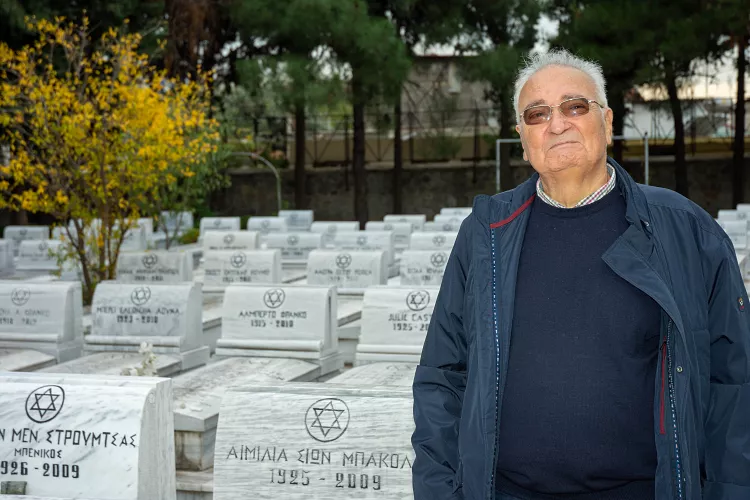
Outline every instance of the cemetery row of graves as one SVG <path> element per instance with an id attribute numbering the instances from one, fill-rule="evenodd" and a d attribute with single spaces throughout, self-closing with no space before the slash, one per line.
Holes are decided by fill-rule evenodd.
<path id="1" fill-rule="evenodd" d="M 312 211 L 281 211 L 277 217 L 251 217 L 242 229 L 239 217 L 202 218 L 197 244 L 167 246 L 146 218 L 126 233 L 115 279 L 98 283 L 90 308 L 83 305 L 79 268 L 62 265 L 50 249 L 67 243 L 61 232 L 38 226 L 6 226 L 0 246 L 0 390 L 4 404 L 0 412 L 0 496 L 11 499 L 100 500 L 222 500 L 296 498 L 323 499 L 411 499 L 411 472 L 414 456 L 410 441 L 413 426 L 411 386 L 445 267 L 462 220 L 471 212 L 470 208 L 446 208 L 430 222 L 424 215 L 396 215 L 368 223 L 363 231 L 356 222 L 315 221 Z M 169 214 L 170 226 L 178 233 L 194 226 L 191 213 Z"/>

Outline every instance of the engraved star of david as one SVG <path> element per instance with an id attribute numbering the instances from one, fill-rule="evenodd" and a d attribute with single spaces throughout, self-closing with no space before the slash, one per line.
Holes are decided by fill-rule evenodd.
<path id="1" fill-rule="evenodd" d="M 344 253 L 345 254 L 340 254 L 336 256 L 336 265 L 341 269 L 345 269 L 349 267 L 351 263 L 351 255 Z"/>
<path id="2" fill-rule="evenodd" d="M 230 258 L 230 262 L 232 266 L 236 268 L 240 268 L 244 266 L 246 262 L 246 256 L 244 253 L 240 252 L 235 252 Z"/>
<path id="3" fill-rule="evenodd" d="M 217 228 L 221 226 L 221 220 L 219 219 L 215 219 L 213 222 L 214 227 L 218 227 Z"/>
<path id="4" fill-rule="evenodd" d="M 359 236 L 357 239 L 357 243 L 361 246 L 366 244 L 367 242 L 367 237 L 365 236 Z"/>
<path id="5" fill-rule="evenodd" d="M 24 228 L 19 230 L 19 234 L 21 237 L 25 237 L 27 233 L 28 230 Z"/>
<path id="6" fill-rule="evenodd" d="M 263 300 L 266 306 L 273 309 L 278 307 L 282 305 L 285 299 L 285 294 L 284 290 L 280 289 L 273 289 L 265 292 Z"/>
<path id="7" fill-rule="evenodd" d="M 349 410 L 346 404 L 342 400 L 334 398 L 321 399 L 309 407 L 306 414 L 306 425 L 309 435 L 319 442 L 329 442 L 334 441 L 341 437 L 348 427 L 349 421 Z"/>
<path id="8" fill-rule="evenodd" d="M 46 385 L 38 388 L 30 393 L 26 401 L 26 415 L 33 421 L 39 423 L 44 423 L 52 420 L 59 414 L 63 406 L 65 397 L 63 388 L 56 385 Z"/>
<path id="9" fill-rule="evenodd" d="M 131 293 L 131 300 L 133 304 L 137 306 L 141 306 L 145 304 L 149 301 L 151 294 L 150 287 L 139 287 L 134 289 Z"/>
<path id="10" fill-rule="evenodd" d="M 31 293 L 30 289 L 26 288 L 16 288 L 11 291 L 11 299 L 14 304 L 18 306 L 21 306 L 27 303 L 30 297 Z"/>
<path id="11" fill-rule="evenodd" d="M 299 237 L 296 235 L 290 235 L 287 239 L 288 244 L 291 246 L 295 246 L 297 245 L 299 241 Z"/>
<path id="12" fill-rule="evenodd" d="M 422 290 L 413 291 L 408 294 L 406 298 L 406 303 L 409 309 L 416 311 L 420 311 L 426 308 L 430 301 L 430 295 L 428 291 Z"/>
<path id="13" fill-rule="evenodd" d="M 147 268 L 150 269 L 156 265 L 158 261 L 158 256 L 155 254 L 150 253 L 152 254 L 143 255 L 142 261 L 143 265 Z"/>
<path id="14" fill-rule="evenodd" d="M 226 245 L 230 245 L 233 243 L 234 239 L 234 235 L 232 234 L 228 234 L 224 236 L 223 240 Z"/>
<path id="15" fill-rule="evenodd" d="M 443 230 L 446 231 L 450 231 L 453 229 L 453 225 L 448 223 L 445 223 L 443 226 Z"/>
<path id="16" fill-rule="evenodd" d="M 431 263 L 434 267 L 441 267 L 445 265 L 447 258 L 444 252 L 439 252 L 431 255 L 430 259 Z"/>
<path id="17" fill-rule="evenodd" d="M 393 228 L 392 224 L 389 223 L 384 225 L 384 230 L 392 230 Z"/>
<path id="18" fill-rule="evenodd" d="M 442 235 L 437 235 L 432 239 L 433 243 L 436 247 L 440 247 L 444 245 L 446 240 L 444 236 Z"/>
<path id="19" fill-rule="evenodd" d="M 40 242 L 38 246 L 39 251 L 42 252 L 46 251 L 48 248 L 48 246 L 46 242 Z"/>
<path id="20" fill-rule="evenodd" d="M 270 221 L 268 220 L 262 220 L 261 223 L 261 227 L 264 229 L 268 229 L 270 226 Z"/>

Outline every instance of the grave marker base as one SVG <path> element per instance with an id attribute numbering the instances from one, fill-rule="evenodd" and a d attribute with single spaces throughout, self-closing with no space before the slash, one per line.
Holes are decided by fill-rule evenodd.
<path id="1" fill-rule="evenodd" d="M 56 373 L 91 374 L 114 375 L 120 375 L 123 368 L 138 366 L 143 360 L 143 356 L 137 353 L 129 352 L 102 352 L 85 356 L 74 360 L 59 364 L 40 370 L 41 372 Z M 158 377 L 167 377 L 180 373 L 180 360 L 172 355 L 157 355 L 155 366 Z"/>
<path id="2" fill-rule="evenodd" d="M 57 364 L 55 357 L 35 350 L 25 349 L 0 349 L 0 371 L 19 371 L 24 372 L 37 370 Z"/>
<path id="3" fill-rule="evenodd" d="M 210 357 L 210 347 L 204 346 L 188 351 L 179 352 L 176 348 L 153 345 L 152 351 L 157 354 L 165 355 L 178 360 L 180 364 L 179 371 L 186 371 L 206 364 Z M 117 337 L 101 337 L 102 341 L 109 344 L 98 344 L 88 343 L 85 348 L 87 353 L 112 352 L 132 353 L 137 347 L 130 345 L 112 345 L 113 339 L 117 339 Z M 139 342 L 149 342 L 154 343 L 157 339 L 153 337 L 142 337 Z M 89 335 L 87 340 L 99 340 L 97 336 Z M 128 337 L 129 340 L 134 338 Z"/>

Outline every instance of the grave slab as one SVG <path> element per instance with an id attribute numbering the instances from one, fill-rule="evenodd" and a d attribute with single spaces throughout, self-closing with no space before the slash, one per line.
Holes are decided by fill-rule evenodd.
<path id="1" fill-rule="evenodd" d="M 361 293 L 369 286 L 386 283 L 388 278 L 388 267 L 386 263 L 386 254 L 382 251 L 350 251 L 328 250 L 315 250 L 310 253 L 307 268 L 307 284 L 314 285 L 331 285 L 337 287 L 342 294 Z"/>
<path id="2" fill-rule="evenodd" d="M 439 288 L 433 287 L 388 287 L 378 286 L 367 289 L 364 296 L 362 315 L 362 329 L 356 355 L 355 366 L 378 361 L 418 363 L 433 311 Z"/>
<path id="3" fill-rule="evenodd" d="M 451 215 L 451 216 L 455 215 L 467 217 L 472 213 L 472 207 L 444 207 L 440 209 L 440 214 L 447 215 Z"/>
<path id="4" fill-rule="evenodd" d="M 30 226 L 26 225 L 22 226 L 10 225 L 3 228 L 3 239 L 11 242 L 13 255 L 17 256 L 20 249 L 20 243 L 23 241 L 33 241 L 46 240 L 50 239 L 50 231 L 48 226 Z"/>
<path id="5" fill-rule="evenodd" d="M 406 286 L 434 286 L 439 287 L 442 281 L 446 264 L 450 255 L 450 251 L 440 250 L 435 251 L 425 250 L 406 250 L 401 254 L 400 271 L 400 284 Z"/>
<path id="6" fill-rule="evenodd" d="M 277 215 L 285 220 L 289 231 L 294 232 L 300 231 L 305 232 L 309 232 L 314 220 L 314 214 L 313 210 L 280 210 Z"/>
<path id="7" fill-rule="evenodd" d="M 82 319 L 83 313 L 81 284 L 77 282 L 59 282 L 39 283 L 20 281 L 1 281 L 0 286 L 0 371 L 29 371 L 58 362 L 65 362 L 79 357 L 82 353 L 83 341 L 83 330 Z"/>
<path id="8" fill-rule="evenodd" d="M 271 233 L 266 236 L 265 246 L 269 249 L 278 249 L 281 254 L 281 259 L 283 264 L 295 264 L 304 265 L 308 258 L 310 251 L 323 248 L 323 239 L 322 234 L 316 233 L 293 232 L 291 233 Z"/>
<path id="9" fill-rule="evenodd" d="M 355 232 L 360 230 L 359 222 L 353 221 L 319 221 L 317 222 L 313 222 L 310 229 L 311 232 L 323 234 L 323 238 L 324 246 L 328 247 L 334 244 L 335 237 L 338 232 Z"/>
<path id="10" fill-rule="evenodd" d="M 281 255 L 279 250 L 238 250 L 234 251 L 205 251 L 204 262 L 203 283 L 205 292 L 223 292 L 227 286 L 236 283 L 250 284 L 261 283 L 280 283 L 282 274 L 281 261 Z"/>
<path id="11" fill-rule="evenodd" d="M 417 363 L 381 362 L 376 362 L 355 367 L 345 371 L 341 374 L 328 380 L 327 383 L 338 384 L 351 385 L 359 387 L 376 386 L 396 386 L 411 387 L 414 379 Z"/>
<path id="12" fill-rule="evenodd" d="M 455 215 L 439 214 L 434 217 L 434 222 L 441 225 L 449 224 L 454 227 L 460 227 L 463 221 L 467 216 Z"/>
<path id="13" fill-rule="evenodd" d="M 174 500 L 176 496 L 171 385 L 169 380 L 144 377 L 95 377 L 33 373 L 0 373 L 0 397 L 4 403 L 0 426 L 0 460 L 9 467 L 0 468 L 0 482 L 25 481 L 25 494 L 2 497 L 20 500 L 30 498 L 61 500 Z"/>
<path id="14" fill-rule="evenodd" d="M 146 250 L 148 247 L 149 241 L 146 229 L 144 226 L 137 226 L 131 228 L 126 231 L 120 248 L 121 254 L 125 252 L 140 252 Z"/>
<path id="15" fill-rule="evenodd" d="M 729 237 L 736 250 L 744 250 L 748 248 L 748 230 L 749 222 L 746 218 L 745 220 L 731 221 L 721 221 L 720 225 L 721 225 L 726 233 Z"/>
<path id="16" fill-rule="evenodd" d="M 335 237 L 334 244 L 335 249 L 339 250 L 354 251 L 376 251 L 381 250 L 386 253 L 386 265 L 392 265 L 395 261 L 395 236 L 393 231 L 376 231 L 337 232 Z"/>
<path id="17" fill-rule="evenodd" d="M 200 235 L 203 236 L 207 230 L 220 231 L 237 231 L 241 230 L 240 223 L 240 217 L 205 217 L 200 220 Z"/>
<path id="18" fill-rule="evenodd" d="M 447 232 L 443 231 L 437 232 L 430 232 L 424 231 L 413 233 L 410 238 L 409 249 L 412 250 L 441 250 L 450 252 L 455 243 L 457 236 L 457 232 Z"/>
<path id="19" fill-rule="evenodd" d="M 26 240 L 20 242 L 18 256 L 15 266 L 16 271 L 22 276 L 30 275 L 28 273 L 49 273 L 59 271 L 57 254 L 61 251 L 63 242 L 55 240 Z"/>
<path id="20" fill-rule="evenodd" d="M 732 210 L 724 209 L 720 209 L 718 212 L 718 221 L 733 221 L 740 220 L 740 214 L 737 210 L 731 209 Z M 742 219 L 746 219 L 746 213 L 741 213 Z"/>
<path id="21" fill-rule="evenodd" d="M 433 221 L 427 221 L 424 226 L 423 231 L 428 232 L 458 232 L 460 228 L 460 224 L 447 223 L 437 223 Z"/>
<path id="22" fill-rule="evenodd" d="M 425 214 L 392 214 L 384 216 L 383 221 L 386 222 L 407 222 L 411 224 L 414 231 L 422 231 L 425 223 L 427 219 Z"/>
<path id="23" fill-rule="evenodd" d="M 256 500 L 322 498 L 334 500 L 367 499 L 401 500 L 413 498 L 411 476 L 414 455 L 410 440 L 414 429 L 411 390 L 407 388 L 353 388 L 327 384 L 305 384 L 301 383 L 247 388 L 234 388 L 225 393 L 221 409 L 222 417 L 217 434 L 214 487 L 214 500 L 244 500 L 251 497 Z"/>
<path id="24" fill-rule="evenodd" d="M 394 247 L 397 249 L 402 249 L 408 247 L 410 237 L 413 231 L 413 227 L 411 223 L 407 222 L 384 222 L 370 221 L 366 223 L 365 232 L 378 231 L 393 231 L 394 235 Z"/>
<path id="25" fill-rule="evenodd" d="M 361 320 L 358 319 L 342 325 L 338 328 L 339 349 L 345 364 L 353 365 L 356 357 L 356 349 L 361 332 Z M 361 311 L 361 303 L 360 301 L 359 306 Z"/>
<path id="26" fill-rule="evenodd" d="M 150 252 L 140 252 L 124 253 L 119 256 L 117 267 L 117 281 L 129 283 L 158 284 L 176 283 L 189 281 L 193 281 L 193 263 L 192 258 L 187 252 L 148 251 Z"/>
<path id="27" fill-rule="evenodd" d="M 15 263 L 14 265 L 13 243 L 7 240 L 0 240 L 0 276 L 5 276 L 13 274 Z"/>
<path id="28" fill-rule="evenodd" d="M 279 217 L 269 217 L 251 216 L 248 220 L 246 229 L 250 231 L 256 231 L 262 235 L 266 235 L 270 233 L 285 233 L 289 231 L 285 218 Z"/>
<path id="29" fill-rule="evenodd" d="M 202 239 L 202 244 L 205 251 L 252 250 L 257 249 L 259 245 L 259 233 L 255 231 L 221 231 L 207 230 Z"/>

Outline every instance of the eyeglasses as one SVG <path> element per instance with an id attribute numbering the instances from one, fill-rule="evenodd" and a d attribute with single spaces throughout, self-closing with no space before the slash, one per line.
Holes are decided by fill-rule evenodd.
<path id="1" fill-rule="evenodd" d="M 590 104 L 594 103 L 603 108 L 601 104 L 596 101 L 581 97 L 579 98 L 573 98 L 562 101 L 559 105 L 555 106 L 545 105 L 538 105 L 532 106 L 524 110 L 520 116 L 526 125 L 536 125 L 541 124 L 550 120 L 552 115 L 553 108 L 559 108 L 564 117 L 571 118 L 586 115 L 590 110 Z"/>

